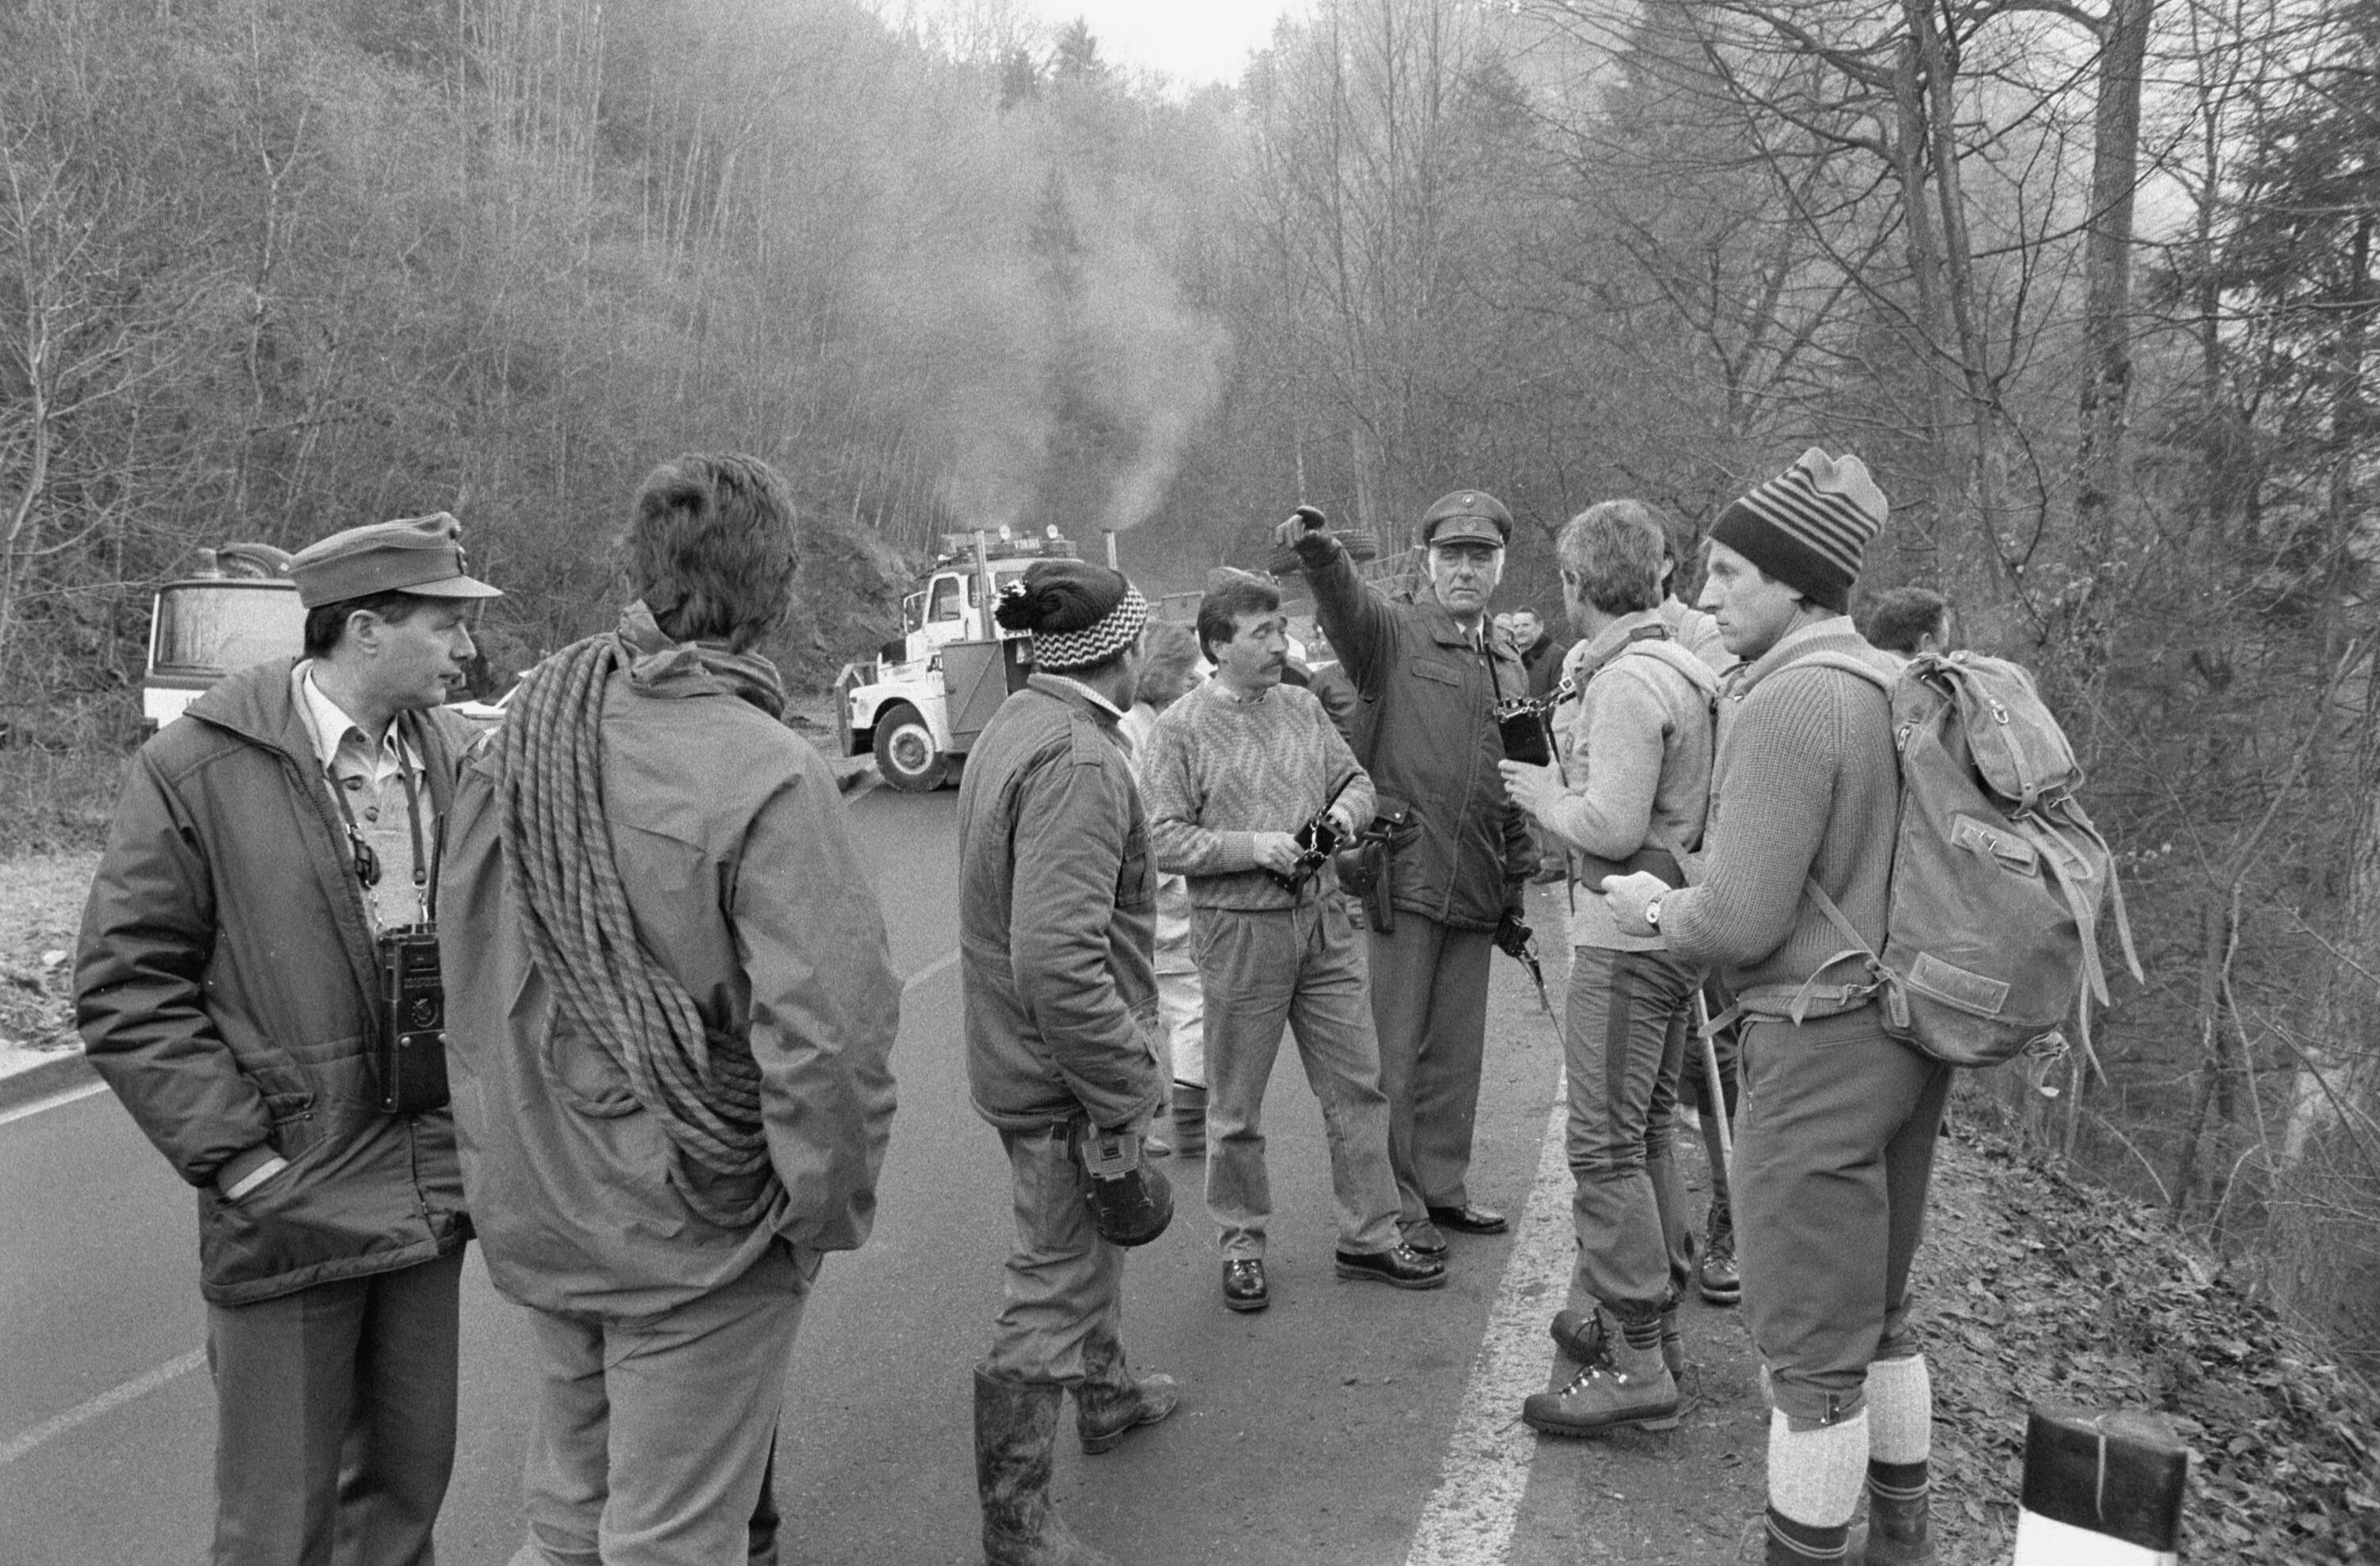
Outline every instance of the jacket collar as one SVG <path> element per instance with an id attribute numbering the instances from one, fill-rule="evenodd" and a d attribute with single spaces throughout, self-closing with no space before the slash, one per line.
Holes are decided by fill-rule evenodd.
<path id="1" fill-rule="evenodd" d="M 1065 676 L 1036 672 L 1027 678 L 1027 687 L 1084 710 L 1106 727 L 1113 728 L 1121 719 L 1121 711 L 1086 685 Z"/>
<path id="2" fill-rule="evenodd" d="M 185 715 L 285 758 L 307 778 L 321 777 L 312 734 L 296 704 L 293 674 L 299 659 L 284 657 L 230 674 L 191 702 Z M 419 743 L 434 807 L 443 813 L 451 796 L 450 745 L 431 712 L 400 714 L 408 740 Z"/>

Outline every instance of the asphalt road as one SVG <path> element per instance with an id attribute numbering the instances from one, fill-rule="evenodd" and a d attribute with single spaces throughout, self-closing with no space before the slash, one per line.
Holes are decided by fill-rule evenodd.
<path id="1" fill-rule="evenodd" d="M 1172 1231 L 1129 1262 L 1126 1339 L 1137 1363 L 1184 1379 L 1183 1412 L 1094 1460 L 1062 1440 L 1056 1493 L 1078 1531 L 1137 1565 L 1510 1560 L 1510 1523 L 1433 1526 L 1456 1544 L 1415 1548 L 1426 1510 L 1494 1489 L 1472 1476 L 1502 1463 L 1513 1509 L 1538 1460 L 1501 1400 L 1464 1408 L 1501 1297 L 1508 1362 L 1543 1377 L 1542 1323 L 1568 1257 L 1558 1203 L 1533 1208 L 1542 1261 L 1506 1278 L 1515 1237 L 1455 1240 L 1453 1282 L 1438 1293 L 1407 1293 L 1333 1278 L 1331 1209 L 1319 1113 L 1287 1046 L 1268 1102 L 1276 1214 L 1270 1311 L 1241 1317 L 1220 1306 L 1214 1232 L 1190 1188 Z M 883 897 L 897 968 L 910 979 L 894 1063 L 901 1095 L 875 1237 L 861 1253 L 829 1257 L 795 1345 L 780 1468 L 786 1564 L 970 1561 L 977 1560 L 970 1425 L 971 1366 L 986 1341 L 1010 1231 L 1005 1170 L 993 1135 L 968 1108 L 959 1032 L 952 792 L 920 797 L 878 791 L 856 801 L 853 815 Z M 8 1566 L 143 1566 L 203 1559 L 212 1432 L 189 1196 L 104 1092 L 0 1123 L 0 1553 Z M 440 1532 L 441 1559 L 456 1566 L 496 1566 L 516 1548 L 526 1341 L 516 1311 L 490 1289 L 475 1251 L 466 1274 L 460 1454 Z M 1519 1212 L 1536 1184 L 1560 1050 L 1514 966 L 1500 958 L 1474 1198 Z M 1456 1451 L 1465 1417 L 1488 1455 Z M 1554 1463 L 1585 1462 L 1570 1442 Z"/>

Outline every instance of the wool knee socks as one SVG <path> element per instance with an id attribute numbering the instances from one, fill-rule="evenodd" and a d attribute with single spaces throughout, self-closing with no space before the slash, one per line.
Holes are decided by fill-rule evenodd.
<path id="1" fill-rule="evenodd" d="M 1857 1506 L 1869 1454 L 1870 1421 L 1866 1410 L 1831 1425 L 1796 1430 L 1782 1410 L 1772 1410 L 1767 1459 L 1767 1560 L 1770 1566 L 1804 1566 L 1810 1562 L 1839 1561 L 1843 1555 L 1850 1524 Z"/>

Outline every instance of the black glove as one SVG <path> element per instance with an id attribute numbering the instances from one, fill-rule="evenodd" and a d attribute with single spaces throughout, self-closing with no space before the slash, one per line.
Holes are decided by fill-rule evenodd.
<path id="1" fill-rule="evenodd" d="M 1139 1134 L 1130 1131 L 1106 1132 L 1090 1131 L 1081 1144 L 1082 1195 L 1093 1224 L 1101 1236 L 1115 1244 L 1131 1247 L 1153 1242 L 1166 1231 L 1174 1211 L 1170 1183 L 1161 1171 L 1143 1165 Z"/>
<path id="2" fill-rule="evenodd" d="M 1495 946 L 1507 955 L 1524 961 L 1529 960 L 1533 953 L 1534 930 L 1513 910 L 1506 908 L 1494 936 Z"/>

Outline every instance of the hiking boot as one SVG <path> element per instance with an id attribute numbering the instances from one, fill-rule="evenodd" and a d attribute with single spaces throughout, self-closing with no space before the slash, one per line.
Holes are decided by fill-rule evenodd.
<path id="1" fill-rule="evenodd" d="M 1084 1382 L 1075 1389 L 1077 1430 L 1082 1450 L 1087 1454 L 1099 1454 L 1112 1449 L 1134 1428 L 1161 1421 L 1175 1410 L 1180 1397 L 1178 1383 L 1170 1375 L 1153 1374 L 1129 1379 L 1123 1384 Z"/>
<path id="2" fill-rule="evenodd" d="M 1583 1366 L 1599 1363 L 1606 1352 L 1600 1312 L 1565 1309 L 1558 1312 L 1549 1326 L 1549 1334 L 1561 1353 Z M 1678 1307 L 1673 1304 L 1663 1306 L 1660 1317 L 1660 1348 L 1662 1360 L 1673 1379 L 1683 1376 L 1684 1359 Z"/>
<path id="3" fill-rule="evenodd" d="M 1177 1155 L 1185 1159 L 1204 1157 L 1207 1151 L 1208 1088 L 1175 1080 L 1171 1087 L 1171 1111 L 1172 1124 L 1172 1148 Z"/>
<path id="4" fill-rule="evenodd" d="M 1609 1354 L 1601 1363 L 1589 1363 L 1562 1389 L 1532 1394 L 1524 1401 L 1523 1420 L 1530 1427 L 1545 1434 L 1587 1437 L 1620 1428 L 1674 1429 L 1681 1424 L 1677 1383 L 1661 1359 L 1657 1326 L 1653 1326 L 1652 1341 L 1633 1345 L 1625 1333 L 1613 1334 L 1607 1325 L 1602 1335 Z"/>
<path id="5" fill-rule="evenodd" d="M 1697 1286 L 1703 1300 L 1716 1305 L 1733 1305 L 1741 1302 L 1742 1287 L 1735 1255 L 1734 1238 L 1731 1222 L 1722 1221 L 1715 1211 L 1710 1235 L 1697 1268 Z"/>
<path id="6" fill-rule="evenodd" d="M 1054 1440 L 1063 1390 L 1056 1384 L 1019 1382 L 996 1378 L 978 1369 L 975 1386 L 976 1455 L 985 1566 L 1120 1566 L 1113 1558 L 1077 1540 L 1052 1508 L 1048 1494 L 1052 1471 Z"/>

